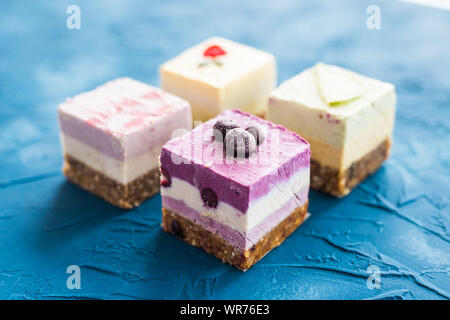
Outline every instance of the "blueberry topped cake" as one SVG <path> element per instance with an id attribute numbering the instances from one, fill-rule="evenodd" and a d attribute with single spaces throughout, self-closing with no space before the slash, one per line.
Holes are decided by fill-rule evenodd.
<path id="1" fill-rule="evenodd" d="M 363 76 L 336 66 L 319 63 L 315 66 L 282 83 L 270 96 L 268 111 L 268 119 L 300 134 L 311 144 L 311 187 L 338 197 L 346 195 L 357 185 L 381 166 L 388 156 L 391 144 L 395 118 L 396 100 L 395 87 L 391 84 Z"/>
<path id="2" fill-rule="evenodd" d="M 188 102 L 154 87 L 129 78 L 121 78 L 109 82 L 91 91 L 80 94 L 66 101 L 59 106 L 59 120 L 61 131 L 61 138 L 65 159 L 63 171 L 68 179 L 83 188 L 117 206 L 128 209 L 136 206 L 159 191 L 160 180 L 159 175 L 159 155 L 163 145 L 171 138 L 175 130 L 188 130 L 192 128 L 191 110 Z"/>
<path id="3" fill-rule="evenodd" d="M 248 269 L 272 249 L 282 243 L 305 219 L 308 205 L 308 194 L 310 178 L 310 146 L 306 140 L 285 128 L 239 110 L 232 109 L 225 111 L 180 137 L 174 139 L 165 144 L 161 152 L 161 190 L 163 210 L 162 217 L 163 229 L 190 244 L 199 247 L 242 270 Z"/>
<path id="4" fill-rule="evenodd" d="M 269 94 L 276 87 L 276 65 L 274 55 L 233 41 L 218 37 L 214 37 L 188 49 L 162 65 L 160 71 L 161 87 L 166 91 L 186 99 L 192 106 L 194 120 L 205 121 L 217 115 L 222 111 L 238 106 L 243 110 L 263 117 L 267 111 L 267 102 Z"/>

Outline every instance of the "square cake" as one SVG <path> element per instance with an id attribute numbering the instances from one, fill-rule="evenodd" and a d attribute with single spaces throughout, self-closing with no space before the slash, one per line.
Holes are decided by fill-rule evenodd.
<path id="1" fill-rule="evenodd" d="M 178 56 L 161 65 L 160 72 L 161 87 L 166 91 L 181 97 L 189 101 L 192 107 L 194 121 L 205 121 L 215 116 L 224 110 L 238 107 L 247 112 L 260 116 L 265 116 L 267 108 L 267 102 L 269 94 L 276 87 L 276 65 L 274 56 L 269 53 L 219 37 L 213 37 L 185 51 Z"/>
<path id="2" fill-rule="evenodd" d="M 179 130 L 184 133 L 192 128 L 191 108 L 188 102 L 156 88 L 129 78 L 121 78 L 109 82 L 91 91 L 80 94 L 62 103 L 58 109 L 59 113 L 60 133 L 65 160 L 63 171 L 68 179 L 83 188 L 113 204 L 122 208 L 129 209 L 136 206 L 159 191 L 159 155 L 163 145 Z"/>
<path id="3" fill-rule="evenodd" d="M 216 117 L 198 126 L 191 132 L 170 141 L 163 147 L 161 154 L 161 166 L 162 224 L 163 229 L 190 244 L 201 248 L 226 262 L 242 270 L 248 269 L 272 249 L 280 244 L 304 221 L 307 212 L 310 177 L 310 146 L 303 138 L 285 128 L 239 110 L 232 109 L 223 112 Z"/>
<path id="4" fill-rule="evenodd" d="M 336 66 L 320 63 L 282 83 L 270 96 L 268 111 L 268 119 L 300 134 L 311 144 L 311 187 L 334 196 L 344 196 L 368 176 L 377 170 L 387 158 L 391 144 L 395 118 L 396 100 L 395 87 L 391 84 L 363 76 Z"/>

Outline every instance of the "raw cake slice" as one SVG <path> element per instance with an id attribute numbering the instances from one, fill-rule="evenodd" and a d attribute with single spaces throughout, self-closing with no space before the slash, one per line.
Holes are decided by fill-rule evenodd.
<path id="1" fill-rule="evenodd" d="M 344 196 L 368 176 L 377 170 L 387 158 L 391 144 L 395 118 L 396 100 L 395 87 L 391 84 L 366 77 L 338 67 L 320 63 L 315 66 L 282 83 L 271 95 L 269 102 L 268 119 L 300 134 L 311 144 L 311 187 L 336 196 Z"/>
<path id="2" fill-rule="evenodd" d="M 189 101 L 192 107 L 194 120 L 205 121 L 215 116 L 225 109 L 230 109 L 238 106 L 243 110 L 261 116 L 265 116 L 267 109 L 267 102 L 269 94 L 276 87 L 276 63 L 273 55 L 263 51 L 219 37 L 213 37 L 185 51 L 178 56 L 161 65 L 160 72 L 161 87 L 165 90 Z"/>
<path id="3" fill-rule="evenodd" d="M 272 249 L 280 244 L 304 221 L 308 205 L 310 158 L 310 148 L 308 142 L 293 132 L 260 118 L 238 110 L 229 110 L 197 127 L 191 132 L 170 141 L 163 147 L 161 154 L 161 190 L 163 210 L 162 217 L 162 228 L 192 245 L 199 247 L 242 270 L 248 269 Z"/>
<path id="4" fill-rule="evenodd" d="M 61 139 L 65 160 L 63 171 L 68 179 L 83 188 L 122 208 L 128 209 L 136 206 L 159 191 L 159 166 L 158 158 L 163 144 L 172 138 L 176 129 L 192 129 L 191 109 L 188 102 L 156 88 L 129 78 L 121 78 L 109 82 L 91 91 L 80 94 L 66 101 L 59 106 L 59 120 L 61 131 Z"/>

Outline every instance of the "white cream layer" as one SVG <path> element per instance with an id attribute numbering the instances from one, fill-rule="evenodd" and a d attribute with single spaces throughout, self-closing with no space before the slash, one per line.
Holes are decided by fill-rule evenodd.
<path id="1" fill-rule="evenodd" d="M 205 207 L 201 197 L 199 189 L 184 180 L 172 177 L 172 182 L 170 187 L 166 188 L 161 188 L 161 195 L 178 200 L 182 200 L 190 208 L 221 223 L 225 224 L 242 234 L 246 233 L 259 224 L 269 215 L 279 209 L 289 201 L 298 192 L 308 187 L 310 179 L 309 173 L 309 168 L 303 168 L 296 173 L 287 180 L 272 186 L 271 191 L 263 196 L 251 201 L 245 214 L 219 199 L 217 209 L 209 209 Z"/>
<path id="2" fill-rule="evenodd" d="M 158 167 L 159 163 L 159 155 L 162 149 L 162 145 L 154 148 L 147 152 L 137 157 L 124 161 L 122 161 L 106 155 L 94 149 L 80 141 L 68 135 L 61 133 L 61 140 L 64 153 L 80 161 L 91 168 L 122 184 L 126 184 Z"/>

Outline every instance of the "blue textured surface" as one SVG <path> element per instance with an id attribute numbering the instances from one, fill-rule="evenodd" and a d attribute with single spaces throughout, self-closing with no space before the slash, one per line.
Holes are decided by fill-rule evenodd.
<path id="1" fill-rule="evenodd" d="M 367 1 L 282 1 L 220 1 L 129 1 L 1 1 L 0 9 L 0 298 L 87 298 L 91 299 L 130 298 L 258 298 L 272 299 L 349 298 L 398 298 L 450 298 L 450 177 L 450 12 L 390 1 L 380 2 L 382 30 L 366 29 Z M 212 257 L 160 231 L 160 197 L 156 196 L 137 209 L 124 213 L 66 182 L 60 171 L 62 160 L 59 143 L 56 106 L 66 98 L 120 76 L 128 76 L 157 85 L 157 68 L 164 61 L 190 46 L 212 35 L 220 35 L 271 51 L 277 58 L 280 82 L 319 61 L 337 64 L 395 84 L 398 92 L 398 109 L 393 154 L 379 171 L 345 198 L 338 200 L 311 191 L 310 204 L 311 218 L 278 248 L 244 274 Z M 73 2 L 81 6 L 82 30 L 66 30 L 66 7 Z M 66 268 L 72 264 L 80 265 L 82 274 L 82 290 L 68 290 Z M 366 285 L 368 265 L 378 265 L 381 270 L 381 289 L 369 290 Z"/>

